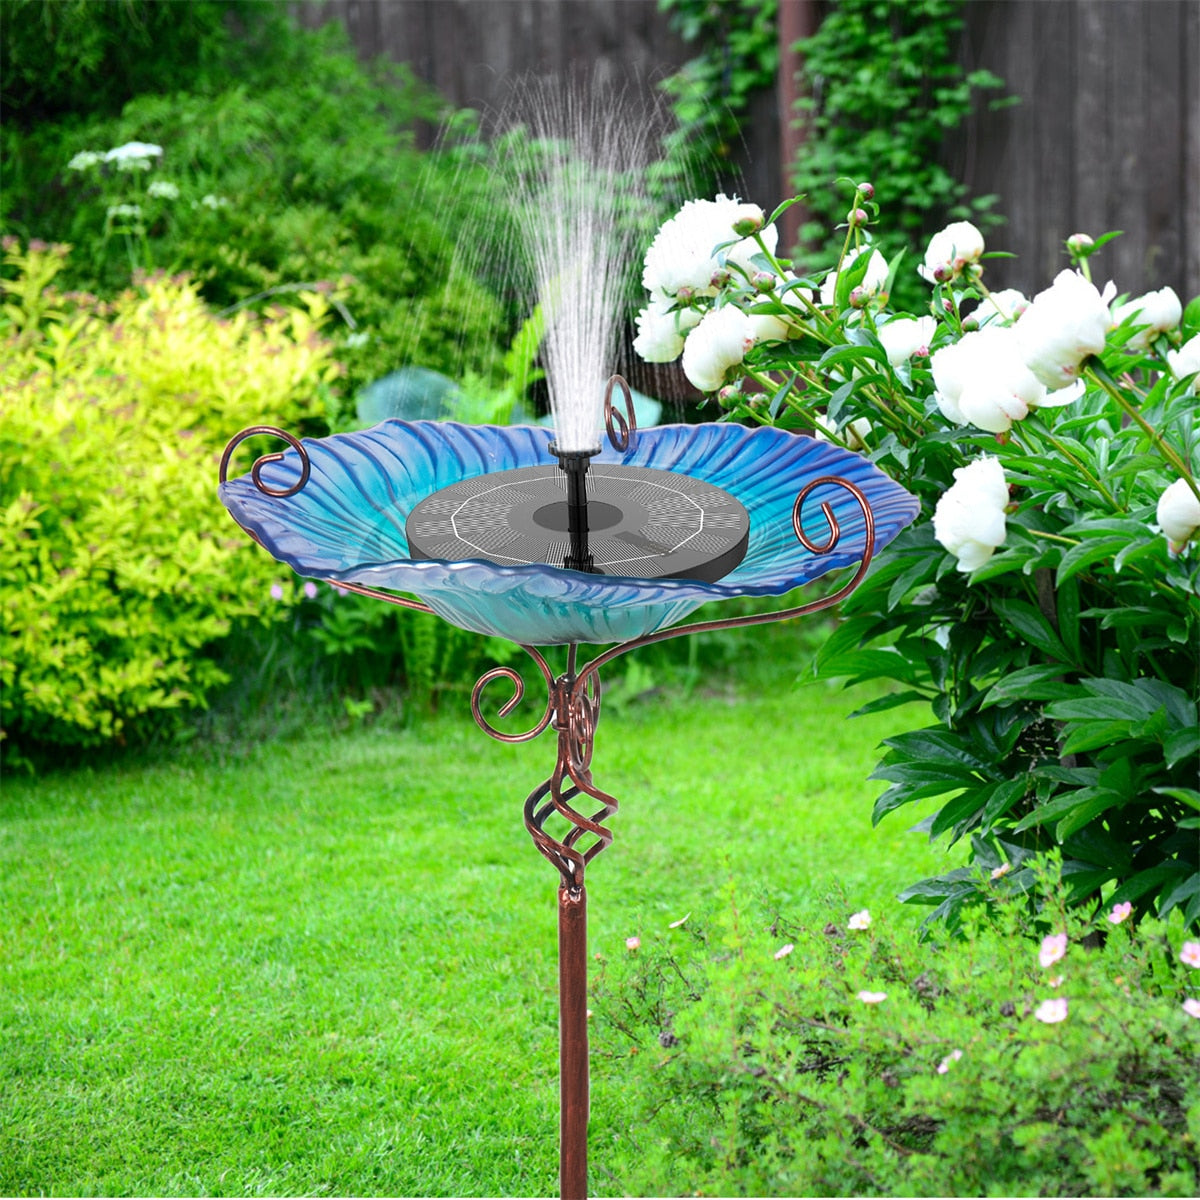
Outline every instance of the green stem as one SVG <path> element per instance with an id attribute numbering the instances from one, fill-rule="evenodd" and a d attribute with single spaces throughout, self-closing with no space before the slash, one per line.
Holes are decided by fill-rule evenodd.
<path id="1" fill-rule="evenodd" d="M 1165 459 L 1178 471 L 1180 476 L 1187 481 L 1188 486 L 1198 501 L 1200 501 L 1200 488 L 1190 468 L 1177 452 L 1128 400 L 1103 369 L 1098 370 L 1093 366 L 1087 365 L 1084 372 L 1101 387 L 1121 407 L 1123 411 L 1141 427 L 1151 442 Z"/>
<path id="2" fill-rule="evenodd" d="M 823 325 L 833 326 L 832 320 L 799 289 L 794 289 L 786 295 L 796 297 L 811 316 Z M 760 231 L 753 235 L 756 243 L 778 277 L 783 280 L 786 270 L 775 255 L 767 248 Z M 827 344 L 832 344 L 827 335 L 800 325 L 801 329 Z M 784 301 L 780 298 L 780 303 L 786 308 Z M 748 279 L 748 274 L 743 272 Z"/>
<path id="3" fill-rule="evenodd" d="M 1076 468 L 1087 482 L 1099 492 L 1116 512 L 1121 513 L 1126 511 L 1098 477 L 1088 470 L 1084 463 L 1054 436 L 1043 423 L 1035 424 L 1028 421 L 1020 426 L 1014 425 L 1014 434 L 1019 428 L 1024 435 L 1024 440 L 1032 440 L 1030 436 L 1034 430 L 1060 454 Z"/>

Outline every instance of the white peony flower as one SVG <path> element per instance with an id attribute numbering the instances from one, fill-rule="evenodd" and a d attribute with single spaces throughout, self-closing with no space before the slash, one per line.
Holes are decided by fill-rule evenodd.
<path id="1" fill-rule="evenodd" d="M 74 155 L 67 165 L 68 169 L 79 171 L 88 169 L 102 162 L 105 156 L 101 152 L 91 151 L 81 151 Z"/>
<path id="2" fill-rule="evenodd" d="M 933 317 L 909 318 L 899 316 L 878 327 L 878 337 L 892 366 L 899 366 L 919 353 L 928 354 L 928 348 L 938 326 Z"/>
<path id="3" fill-rule="evenodd" d="M 931 238 L 926 251 L 923 265 L 917 268 L 920 275 L 930 283 L 943 282 L 961 273 L 965 266 L 978 261 L 984 250 L 984 239 L 979 230 L 969 222 L 961 221 L 950 224 Z"/>
<path id="4" fill-rule="evenodd" d="M 713 201 L 693 200 L 686 202 L 677 214 L 663 224 L 645 255 L 642 283 L 653 296 L 674 297 L 682 287 L 691 288 L 696 295 L 716 295 L 717 289 L 712 283 L 712 275 L 721 267 L 713 248 L 734 238 L 734 224 L 744 220 L 764 220 L 762 211 L 757 205 L 745 204 L 720 194 Z M 746 238 L 723 251 L 725 262 L 751 270 L 750 258 L 760 250 L 754 238 Z M 778 238 L 776 226 L 770 225 L 762 229 L 760 235 L 768 249 L 774 254 Z"/>
<path id="5" fill-rule="evenodd" d="M 790 327 L 784 319 L 775 314 L 767 313 L 759 314 L 749 313 L 748 317 L 753 335 L 756 343 L 786 341 L 790 335 Z"/>
<path id="6" fill-rule="evenodd" d="M 1196 334 L 1186 342 L 1177 350 L 1168 351 L 1167 356 L 1168 365 L 1173 375 L 1178 379 L 1200 372 L 1200 334 Z M 1193 394 L 1196 390 L 1197 381 L 1193 379 L 1189 389 Z"/>
<path id="7" fill-rule="evenodd" d="M 658 298 L 653 300 L 635 317 L 638 333 L 633 342 L 633 349 L 647 362 L 663 363 L 675 361 L 683 351 L 686 332 L 698 324 L 702 314 L 693 308 L 676 309 L 669 300 Z"/>
<path id="8" fill-rule="evenodd" d="M 693 385 L 703 392 L 717 391 L 724 383 L 727 372 L 743 361 L 746 352 L 754 345 L 755 339 L 749 317 L 733 304 L 708 311 L 687 338 L 683 350 L 682 364 L 685 375 Z"/>
<path id="9" fill-rule="evenodd" d="M 151 160 L 163 154 L 162 146 L 134 141 L 109 150 L 104 155 L 104 161 L 115 163 L 118 170 L 149 170 L 152 164 Z"/>
<path id="10" fill-rule="evenodd" d="M 870 252 L 870 257 L 865 274 L 859 285 L 868 296 L 877 295 L 887 283 L 889 271 L 887 262 L 879 252 L 867 246 L 862 246 L 847 254 L 842 264 L 842 273 L 846 273 L 861 254 Z M 831 270 L 823 282 L 820 292 L 820 303 L 829 306 L 834 305 L 838 272 Z"/>
<path id="11" fill-rule="evenodd" d="M 991 327 L 965 334 L 959 342 L 941 348 L 933 356 L 931 363 L 939 408 L 948 419 L 960 425 L 970 424 L 993 433 L 1002 433 L 1010 429 L 1013 421 L 1022 419 L 1045 399 L 1047 391 L 1022 360 L 1015 330 L 1004 327 Z"/>
<path id="12" fill-rule="evenodd" d="M 973 314 L 981 326 L 993 323 L 1009 323 L 1015 321 L 1028 307 L 1030 303 L 1029 299 L 1017 289 L 1006 289 L 987 294 Z"/>
<path id="13" fill-rule="evenodd" d="M 1078 272 L 1064 269 L 1055 279 L 1052 286 L 1037 295 L 1015 325 L 1024 361 L 1043 384 L 1052 390 L 1074 383 L 1084 359 L 1103 350 L 1107 333 L 1113 324 L 1108 304 L 1113 286 L 1110 282 L 1102 293 Z"/>
<path id="14" fill-rule="evenodd" d="M 148 185 L 147 192 L 148 196 L 171 200 L 177 200 L 180 194 L 177 185 L 165 180 L 154 180 Z"/>
<path id="15" fill-rule="evenodd" d="M 954 471 L 955 483 L 945 492 L 936 505 L 933 521 L 935 539 L 958 559 L 958 571 L 969 572 L 981 567 L 1006 538 L 1005 509 L 1010 499 L 1001 461 L 993 457 L 984 457 Z"/>
<path id="16" fill-rule="evenodd" d="M 1200 502 L 1186 480 L 1181 478 L 1175 481 L 1166 488 L 1159 499 L 1156 512 L 1157 521 L 1167 539 L 1172 553 L 1178 553 L 1200 527 Z"/>
<path id="17" fill-rule="evenodd" d="M 1126 344 L 1132 350 L 1146 350 L 1157 335 L 1177 327 L 1182 319 L 1182 306 L 1178 296 L 1172 288 L 1166 287 L 1118 306 L 1112 313 L 1113 325 L 1120 325 L 1127 317 L 1133 317 L 1133 327 L 1144 326 L 1130 338 Z"/>

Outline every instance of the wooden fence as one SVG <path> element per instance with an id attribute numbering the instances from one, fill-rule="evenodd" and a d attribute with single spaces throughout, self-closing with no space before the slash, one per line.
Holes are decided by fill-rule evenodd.
<path id="1" fill-rule="evenodd" d="M 1134 293 L 1171 284 L 1185 301 L 1200 292 L 1200 4 L 1195 0 L 973 0 L 967 6 L 967 27 L 962 52 L 964 65 L 986 67 L 1004 79 L 1021 104 L 994 112 L 978 112 L 948 149 L 948 163 L 976 194 L 997 193 L 1008 224 L 990 239 L 993 246 L 1018 253 L 1017 261 L 988 267 L 1009 285 L 1038 290 L 1063 266 L 1062 240 L 1076 231 L 1094 235 L 1118 228 L 1125 233 L 1094 259 L 1096 275 Z"/>
<path id="2" fill-rule="evenodd" d="M 989 276 L 1002 285 L 1039 291 L 1065 263 L 1061 243 L 1071 233 L 1125 232 L 1096 262 L 1096 273 L 1132 293 L 1171 284 L 1185 299 L 1200 292 L 1200 0 L 969 0 L 961 60 L 967 67 L 986 67 L 1002 77 L 1020 105 L 977 113 L 944 149 L 947 163 L 975 194 L 998 193 L 1007 224 L 989 242 L 1019 256 L 990 265 Z M 695 52 L 672 33 L 654 0 L 300 0 L 295 6 L 306 24 L 342 19 L 361 54 L 403 60 L 454 104 L 483 107 L 501 104 L 511 78 L 532 70 L 564 74 L 581 63 L 644 88 L 676 69 Z M 786 192 L 776 96 L 762 96 L 751 119 L 742 156 L 743 194 L 769 207 Z M 811 10 L 816 0 L 779 0 Z"/>

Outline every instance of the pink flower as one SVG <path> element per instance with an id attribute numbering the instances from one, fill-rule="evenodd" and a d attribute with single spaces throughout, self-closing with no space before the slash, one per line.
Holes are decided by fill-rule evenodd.
<path id="1" fill-rule="evenodd" d="M 961 1059 L 963 1055 L 962 1049 L 955 1049 L 949 1055 L 942 1059 L 937 1069 L 937 1074 L 946 1074 L 949 1069 L 949 1064 L 953 1061 L 957 1061 Z"/>
<path id="2" fill-rule="evenodd" d="M 307 599 L 311 600 L 316 598 L 318 594 L 318 586 L 312 581 L 305 581 L 303 589 L 304 593 Z"/>
<path id="3" fill-rule="evenodd" d="M 279 601 L 283 599 L 283 587 L 278 583 L 273 583 L 270 588 L 270 595 L 272 599 Z"/>
<path id="4" fill-rule="evenodd" d="M 1120 924 L 1130 916 L 1132 909 L 1131 901 L 1113 905 L 1112 911 L 1108 914 L 1107 919 L 1114 924 Z"/>
<path id="5" fill-rule="evenodd" d="M 1180 953 L 1180 960 L 1187 965 L 1194 968 L 1200 968 L 1200 942 L 1189 941 L 1183 943 Z"/>
<path id="6" fill-rule="evenodd" d="M 636 951 L 641 946 L 640 937 L 636 936 L 633 936 L 626 939 L 626 948 L 630 951 Z"/>
<path id="7" fill-rule="evenodd" d="M 1039 952 L 1039 962 L 1044 969 L 1061 960 L 1065 955 L 1068 941 L 1066 933 L 1050 935 L 1043 939 Z"/>
<path id="8" fill-rule="evenodd" d="M 774 959 L 778 960 L 782 959 L 792 953 L 794 949 L 794 945 L 790 943 L 783 945 L 774 955 Z"/>
<path id="9" fill-rule="evenodd" d="M 877 992 L 864 990 L 857 993 L 856 998 L 862 1002 L 868 1004 L 875 1004 L 880 1003 L 887 998 L 887 992 Z"/>
<path id="10" fill-rule="evenodd" d="M 1034 1016 L 1038 1020 L 1048 1024 L 1058 1023 L 1066 1019 L 1068 1012 L 1068 1002 L 1066 998 L 1044 1000 L 1035 1011 Z"/>
<path id="11" fill-rule="evenodd" d="M 1200 999 L 1190 997 L 1183 1002 L 1183 1008 L 1186 1014 L 1194 1018 L 1200 1019 Z"/>
<path id="12" fill-rule="evenodd" d="M 998 880 L 1010 872 L 1012 868 L 1011 863 L 1006 862 L 991 871 L 990 876 L 991 880 Z"/>
<path id="13" fill-rule="evenodd" d="M 851 915 L 847 922 L 848 926 L 851 930 L 863 930 L 869 927 L 871 920 L 870 915 L 868 910 L 864 909 Z"/>

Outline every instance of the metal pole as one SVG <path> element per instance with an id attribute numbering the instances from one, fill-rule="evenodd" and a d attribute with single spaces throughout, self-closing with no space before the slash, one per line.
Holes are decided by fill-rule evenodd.
<path id="1" fill-rule="evenodd" d="M 587 953 L 586 892 L 585 887 L 563 884 L 558 891 L 559 927 L 560 1075 L 560 1186 L 562 1200 L 585 1200 L 587 1193 L 587 1133 L 589 1110 L 589 1080 L 587 1014 Z"/>

